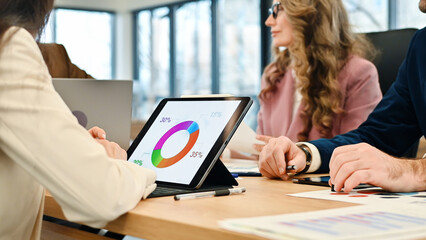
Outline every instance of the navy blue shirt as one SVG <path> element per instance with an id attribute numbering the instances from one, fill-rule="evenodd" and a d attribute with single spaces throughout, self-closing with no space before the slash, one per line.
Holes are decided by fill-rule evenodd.
<path id="1" fill-rule="evenodd" d="M 331 139 L 321 139 L 310 142 L 318 148 L 320 153 L 322 162 L 320 167 L 317 172 L 329 172 L 329 162 L 334 149 L 339 146 L 364 142 L 369 144 L 393 156 L 402 156 L 420 137 L 426 133 L 426 27 L 415 33 L 412 39 L 405 59 L 400 67 L 396 80 L 387 92 L 381 101 L 365 121 L 359 128 L 345 134 L 337 136 Z"/>

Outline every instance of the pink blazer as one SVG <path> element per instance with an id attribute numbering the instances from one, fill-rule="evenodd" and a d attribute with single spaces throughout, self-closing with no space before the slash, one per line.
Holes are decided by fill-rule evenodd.
<path id="1" fill-rule="evenodd" d="M 357 56 L 352 56 L 338 75 L 343 100 L 341 106 L 345 113 L 336 116 L 333 122 L 332 136 L 341 134 L 357 128 L 360 124 L 366 120 L 368 115 L 375 107 L 381 99 L 382 95 L 378 80 L 378 74 L 374 65 L 370 62 Z M 295 81 L 289 69 L 277 85 L 277 89 L 272 98 L 266 101 L 260 100 L 260 110 L 258 114 L 258 124 L 257 133 L 274 137 L 285 136 L 289 138 L 293 141 L 298 141 L 297 136 L 303 127 L 303 122 L 300 115 L 303 104 L 303 100 L 297 111 L 294 120 L 292 115 L 293 111 L 295 87 Z M 320 134 L 317 128 L 313 127 L 309 135 L 309 140 L 320 139 Z M 263 76 L 261 86 L 263 89 L 266 85 L 265 78 Z"/>

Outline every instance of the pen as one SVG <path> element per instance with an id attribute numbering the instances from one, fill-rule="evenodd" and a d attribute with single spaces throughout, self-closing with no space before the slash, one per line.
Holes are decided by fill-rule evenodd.
<path id="1" fill-rule="evenodd" d="M 194 193 L 184 194 L 175 195 L 174 198 L 176 200 L 195 199 L 198 198 L 206 197 L 223 196 L 236 194 L 240 194 L 245 192 L 247 190 L 243 187 L 241 188 L 221 189 L 219 190 L 203 192 L 198 192 Z"/>
<path id="2" fill-rule="evenodd" d="M 296 170 L 297 169 L 296 165 L 288 165 L 286 168 L 286 170 Z"/>
<path id="3" fill-rule="evenodd" d="M 237 177 L 242 176 L 262 176 L 260 172 L 234 172 L 231 174 L 236 174 L 239 176 Z"/>

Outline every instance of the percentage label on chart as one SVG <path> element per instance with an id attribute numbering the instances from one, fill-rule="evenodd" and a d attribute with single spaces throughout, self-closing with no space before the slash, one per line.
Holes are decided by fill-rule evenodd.
<path id="1" fill-rule="evenodd" d="M 213 118 L 220 118 L 222 116 L 222 112 L 212 112 L 210 117 Z"/>
<path id="2" fill-rule="evenodd" d="M 171 118 L 169 117 L 163 117 L 160 121 L 160 123 L 170 123 L 171 122 Z"/>
<path id="3" fill-rule="evenodd" d="M 143 164 L 143 161 L 141 160 L 134 160 L 134 163 L 140 166 L 144 165 Z"/>
<path id="4" fill-rule="evenodd" d="M 193 151 L 190 156 L 192 158 L 198 158 L 196 157 L 201 158 L 203 157 L 203 156 L 202 152 Z"/>

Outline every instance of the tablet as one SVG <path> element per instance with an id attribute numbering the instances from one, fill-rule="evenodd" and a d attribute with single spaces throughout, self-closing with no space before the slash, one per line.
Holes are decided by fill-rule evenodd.
<path id="1" fill-rule="evenodd" d="M 321 186 L 330 187 L 329 183 L 328 182 L 330 178 L 329 176 L 323 176 L 319 177 L 315 177 L 299 178 L 295 178 L 291 180 L 295 183 L 304 184 Z M 358 189 L 374 187 L 374 186 L 367 184 L 359 184 L 359 185 L 354 188 L 354 189 Z"/>
<path id="2" fill-rule="evenodd" d="M 233 134 L 252 104 L 252 100 L 248 97 L 216 97 L 212 98 L 166 98 L 160 102 L 153 113 L 128 150 L 128 160 L 143 167 L 154 170 L 157 174 L 157 184 L 161 185 L 192 188 L 199 188 L 226 146 Z"/>

